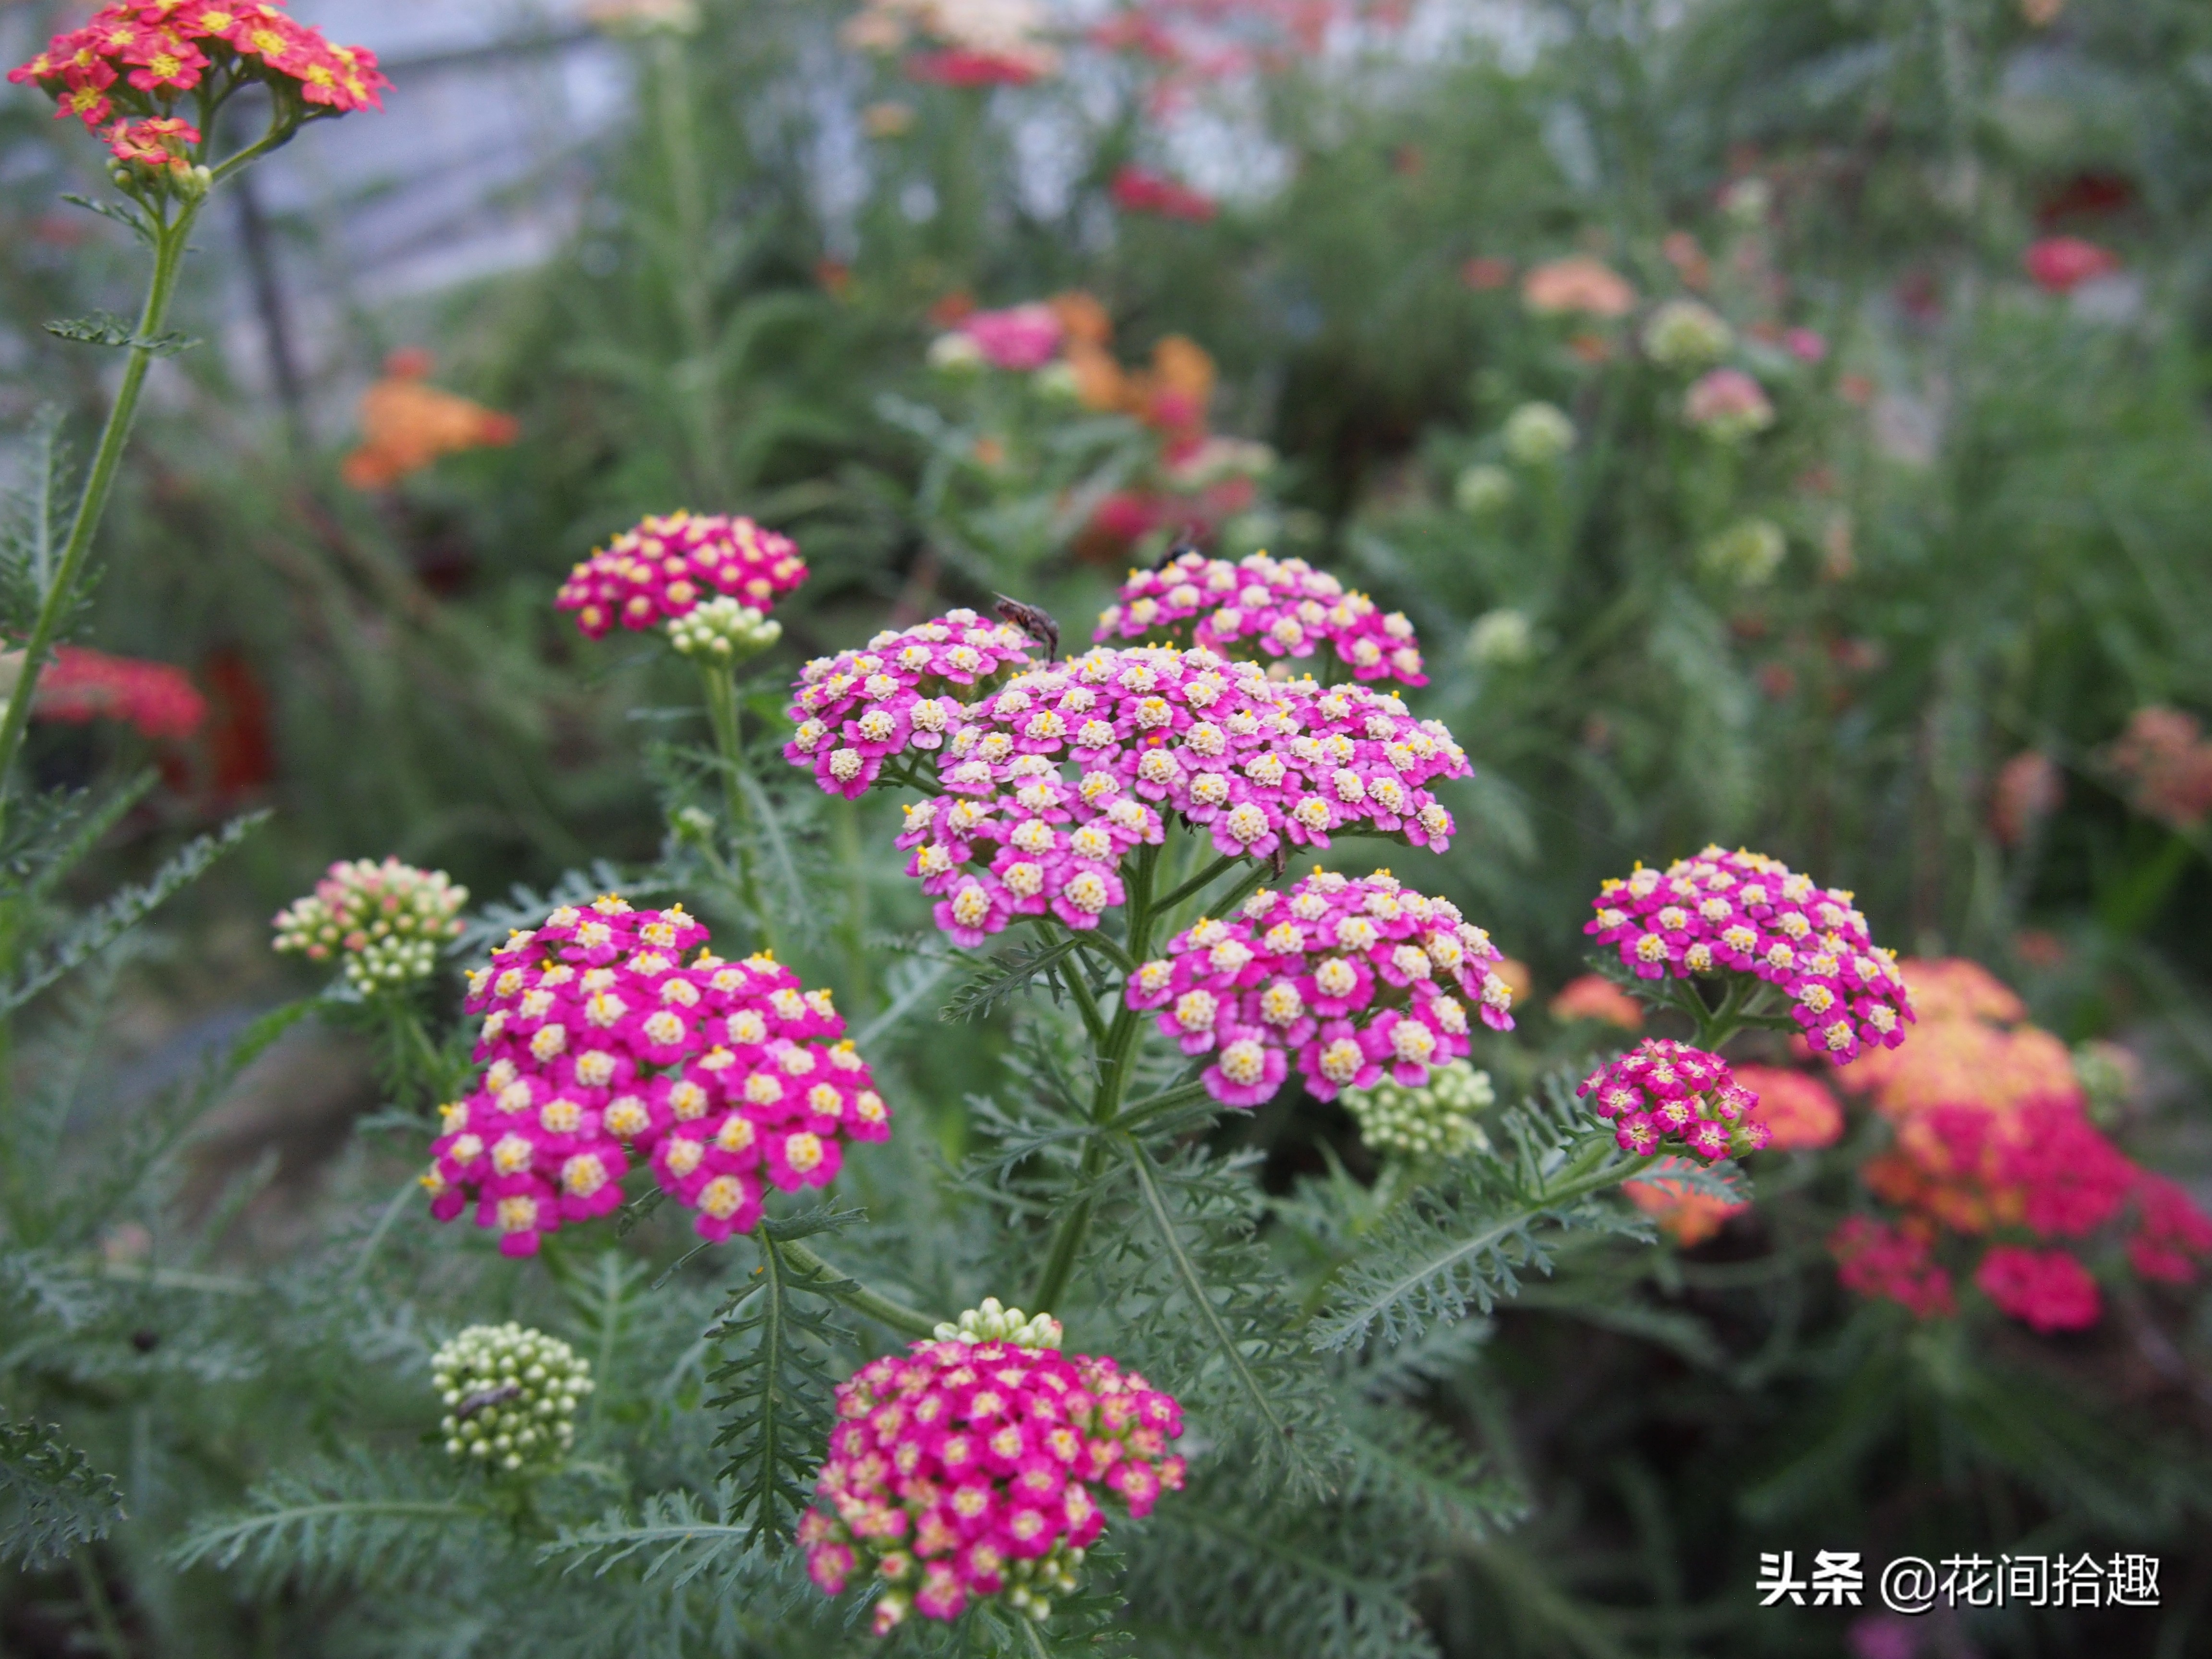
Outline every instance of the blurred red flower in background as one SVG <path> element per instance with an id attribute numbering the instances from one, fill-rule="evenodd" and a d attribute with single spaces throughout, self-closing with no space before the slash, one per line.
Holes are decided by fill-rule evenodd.
<path id="1" fill-rule="evenodd" d="M 2107 249 L 2081 239 L 2068 236 L 2043 238 L 2030 245 L 2024 257 L 2024 264 L 2032 280 L 2049 293 L 2065 294 L 2089 281 L 2117 273 L 2121 268 L 2119 258 Z"/>

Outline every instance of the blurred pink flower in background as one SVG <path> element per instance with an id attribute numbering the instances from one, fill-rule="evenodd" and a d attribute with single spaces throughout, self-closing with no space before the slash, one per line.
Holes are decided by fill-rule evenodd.
<path id="1" fill-rule="evenodd" d="M 1124 210 L 1151 213 L 1194 222 L 1208 222 L 1216 216 L 1219 206 L 1214 198 L 1158 173 L 1133 166 L 1123 166 L 1115 175 L 1109 191 L 1115 204 Z"/>
<path id="2" fill-rule="evenodd" d="M 34 710 L 39 718 L 78 724 L 105 718 L 126 721 L 149 738 L 184 738 L 197 731 L 207 714 L 207 702 L 183 671 L 167 664 L 117 657 L 83 647 L 58 647 L 54 658 L 38 683 Z"/>
<path id="3" fill-rule="evenodd" d="M 1050 306 L 1042 302 L 1033 302 L 1006 309 L 973 313 L 959 326 L 991 363 L 1000 368 L 1029 372 L 1042 367 L 1058 354 L 1065 332 L 1063 324 Z"/>
<path id="4" fill-rule="evenodd" d="M 2122 266 L 2116 254 L 2098 245 L 2070 235 L 2043 238 L 2030 245 L 2024 257 L 2024 265 L 2032 280 L 2049 293 L 2065 294 L 2087 282 L 2118 273 Z"/>

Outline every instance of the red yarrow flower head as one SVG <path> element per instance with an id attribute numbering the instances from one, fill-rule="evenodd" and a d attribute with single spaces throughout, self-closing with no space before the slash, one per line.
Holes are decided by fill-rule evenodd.
<path id="1" fill-rule="evenodd" d="M 1212 222 L 1219 210 L 1216 199 L 1160 173 L 1133 166 L 1124 166 L 1116 172 L 1109 188 L 1114 204 L 1121 210 L 1200 223 Z"/>
<path id="2" fill-rule="evenodd" d="M 872 1621 L 880 1635 L 914 1614 L 949 1622 L 975 1605 L 995 1604 L 1032 1620 L 1048 1616 L 1053 1599 L 1077 1588 L 1077 1571 L 1115 1510 L 1141 1519 L 1164 1492 L 1182 1489 L 1185 1462 L 1167 1448 L 1182 1431 L 1178 1402 L 1109 1358 L 1064 1355 L 1048 1347 L 957 1339 L 914 1342 L 908 1352 L 872 1360 L 836 1390 L 836 1427 L 815 1487 L 820 1502 L 801 1519 L 796 1535 L 817 1587 L 835 1596 L 856 1580 L 880 1587 Z"/>
<path id="3" fill-rule="evenodd" d="M 1926 1224 L 1899 1225 L 1858 1215 L 1844 1222 L 1830 1237 L 1827 1247 L 1838 1264 L 1838 1278 L 1845 1288 L 1865 1298 L 1893 1300 L 1921 1320 L 1953 1315 L 1957 1308 L 1949 1272 L 1936 1261 Z"/>
<path id="4" fill-rule="evenodd" d="M 2102 1309 L 2098 1284 L 2077 1259 L 2065 1250 L 2036 1250 L 2002 1244 L 1989 1249 L 1975 1272 L 1975 1283 L 2004 1312 L 2044 1334 L 2085 1328 L 2097 1322 Z"/>
<path id="5" fill-rule="evenodd" d="M 612 894 L 586 906 L 564 906 L 494 950 L 489 965 L 471 973 L 466 1011 L 482 1017 L 476 1059 L 483 1068 L 472 1093 L 447 1108 L 425 1184 L 437 1218 L 450 1219 L 475 1200 L 479 1224 L 497 1229 L 504 1254 L 533 1254 L 544 1233 L 612 1211 L 633 1158 L 647 1162 L 662 1188 L 697 1215 L 696 1231 L 711 1241 L 750 1230 L 760 1218 L 765 1187 L 824 1186 L 836 1175 L 846 1144 L 888 1139 L 890 1114 L 825 991 L 806 992 L 796 976 L 765 953 L 733 963 L 707 951 L 708 931 L 681 908 L 640 911 Z"/>
<path id="6" fill-rule="evenodd" d="M 1771 857 L 1710 846 L 1693 859 L 1676 861 L 1663 872 L 1639 866 L 1629 878 L 1606 880 L 1593 903 L 1596 917 L 1583 928 L 1642 979 L 1746 974 L 1764 981 L 1788 998 L 1810 1048 L 1841 1066 L 1868 1048 L 1896 1048 L 1915 1015 L 1893 953 L 1875 947 L 1850 891 L 1820 888 Z"/>
<path id="7" fill-rule="evenodd" d="M 575 566 L 555 598 L 556 609 L 575 611 L 581 631 L 593 639 L 603 637 L 617 624 L 640 631 L 688 616 L 702 602 L 720 594 L 765 614 L 780 598 L 806 580 L 807 568 L 793 540 L 743 517 L 678 513 L 648 517 Z"/>
<path id="8" fill-rule="evenodd" d="M 125 134 L 146 120 L 173 120 L 179 97 L 213 82 L 221 95 L 241 82 L 259 82 L 295 99 L 291 120 L 381 107 L 381 92 L 389 86 L 373 53 L 362 48 L 331 46 L 318 29 L 296 22 L 272 0 L 123 0 L 103 7 L 84 27 L 56 37 L 46 50 L 8 74 L 9 82 L 33 84 L 57 100 L 58 115 L 76 117 L 97 131 L 120 110 Z M 198 162 L 201 137 L 188 127 L 166 134 L 188 146 L 185 168 Z M 119 160 L 167 167 L 173 166 L 118 147 Z"/>
<path id="9" fill-rule="evenodd" d="M 1635 1049 L 1599 1067 L 1576 1090 L 1597 1115 L 1613 1123 L 1620 1147 L 1639 1156 L 1650 1156 L 1664 1146 L 1686 1147 L 1709 1163 L 1725 1156 L 1740 1156 L 1768 1145 L 1769 1131 L 1755 1118 L 1759 1096 L 1741 1085 L 1722 1057 L 1671 1040 L 1647 1039 Z"/>
<path id="10" fill-rule="evenodd" d="M 2170 1283 L 2186 1283 L 2194 1279 L 2199 1262 L 2212 1258 L 2212 1221 L 2182 1187 L 2168 1178 L 2143 1174 L 2134 1194 L 2138 1223 L 2126 1246 L 2131 1263 L 2143 1278 Z"/>
<path id="11" fill-rule="evenodd" d="M 182 173 L 191 166 L 190 149 L 202 142 L 199 131 L 179 118 L 149 118 L 117 123 L 103 133 L 117 161 Z"/>
<path id="12" fill-rule="evenodd" d="M 1470 1052 L 1471 1012 L 1496 1030 L 1511 1030 L 1513 991 L 1496 969 L 1504 958 L 1485 931 L 1466 921 L 1453 904 L 1411 891 L 1384 871 L 1358 880 L 1320 871 L 1282 893 L 1264 890 L 1246 901 L 1232 921 L 1204 920 L 1170 941 L 1167 957 L 1141 964 L 1122 991 L 1127 1006 L 1156 1011 L 1159 1028 L 1188 1054 L 1213 1056 L 1201 1079 L 1212 1097 L 1231 1106 L 1255 1106 L 1276 1093 L 1294 1060 L 1310 1092 L 1328 1100 L 1346 1089 L 1370 1089 L 1387 1077 L 1408 1088 L 1425 1086 L 1433 1072 Z"/>
<path id="13" fill-rule="evenodd" d="M 180 738 L 191 735 L 206 718 L 207 702 L 184 672 L 169 665 L 113 656 L 86 647 L 62 645 L 38 682 L 33 711 L 37 718 L 76 723 L 106 718 L 125 720 L 149 738 Z"/>
<path id="14" fill-rule="evenodd" d="M 2022 259 L 2030 279 L 2048 293 L 2066 294 L 2088 282 L 2117 274 L 2122 267 L 2118 258 L 2108 249 L 2081 239 L 2068 236 L 2043 238 L 2031 244 Z"/>

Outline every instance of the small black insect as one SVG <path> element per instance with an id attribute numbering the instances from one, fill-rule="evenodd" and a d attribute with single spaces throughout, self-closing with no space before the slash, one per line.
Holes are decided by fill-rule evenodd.
<path id="1" fill-rule="evenodd" d="M 1047 647 L 1048 662 L 1055 659 L 1060 646 L 1060 629 L 1054 618 L 1042 610 L 1000 594 L 996 596 L 995 614 L 1003 620 L 1018 627 L 1032 639 Z"/>
<path id="2" fill-rule="evenodd" d="M 1151 568 L 1156 571 L 1163 568 L 1188 553 L 1199 553 L 1202 551 L 1195 544 L 1188 540 L 1176 540 L 1157 557 Z"/>
<path id="3" fill-rule="evenodd" d="M 151 1328 L 141 1328 L 132 1332 L 130 1338 L 131 1345 L 141 1354 L 149 1353 L 157 1346 L 161 1340 L 159 1333 Z"/>
<path id="4" fill-rule="evenodd" d="M 455 1409 L 454 1415 L 458 1420 L 465 1420 L 479 1412 L 518 1398 L 522 1391 L 520 1385 L 515 1382 L 507 1382 L 478 1391 L 465 1398 Z"/>

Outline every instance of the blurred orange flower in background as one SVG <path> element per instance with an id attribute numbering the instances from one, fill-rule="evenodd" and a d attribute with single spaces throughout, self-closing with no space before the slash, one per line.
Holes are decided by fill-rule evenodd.
<path id="1" fill-rule="evenodd" d="M 1549 1013 L 1558 1021 L 1593 1020 L 1605 1022 L 1631 1031 L 1642 1029 L 1644 1019 L 1641 1006 L 1613 982 L 1596 974 L 1586 974 L 1570 981 L 1549 1003 Z"/>
<path id="2" fill-rule="evenodd" d="M 1834 1144 L 1842 1135 L 1844 1120 L 1841 1105 L 1829 1088 L 1817 1079 L 1796 1071 L 1747 1063 L 1733 1067 L 1737 1081 L 1757 1094 L 1759 1099 L 1749 1115 L 1770 1131 L 1769 1148 L 1776 1150 L 1820 1149 Z"/>
<path id="3" fill-rule="evenodd" d="M 342 463 L 341 476 L 348 484 L 361 489 L 385 489 L 447 454 L 513 443 L 520 432 L 516 419 L 424 383 L 434 362 L 428 352 L 412 348 L 393 352 L 386 362 L 386 374 L 364 393 L 359 409 L 363 441 Z"/>
<path id="4" fill-rule="evenodd" d="M 1624 1183 L 1622 1190 L 1632 1203 L 1680 1247 L 1692 1247 L 1717 1234 L 1729 1218 L 1749 1208 L 1748 1202 L 1728 1200 L 1696 1188 L 1684 1176 L 1697 1167 L 1669 1156 L 1655 1160 L 1648 1174 Z"/>
<path id="5" fill-rule="evenodd" d="M 1522 290 L 1524 305 L 1531 311 L 1543 313 L 1577 313 L 1607 318 L 1625 316 L 1637 303 L 1637 292 L 1631 284 L 1598 259 L 1577 254 L 1534 266 L 1524 278 Z"/>

